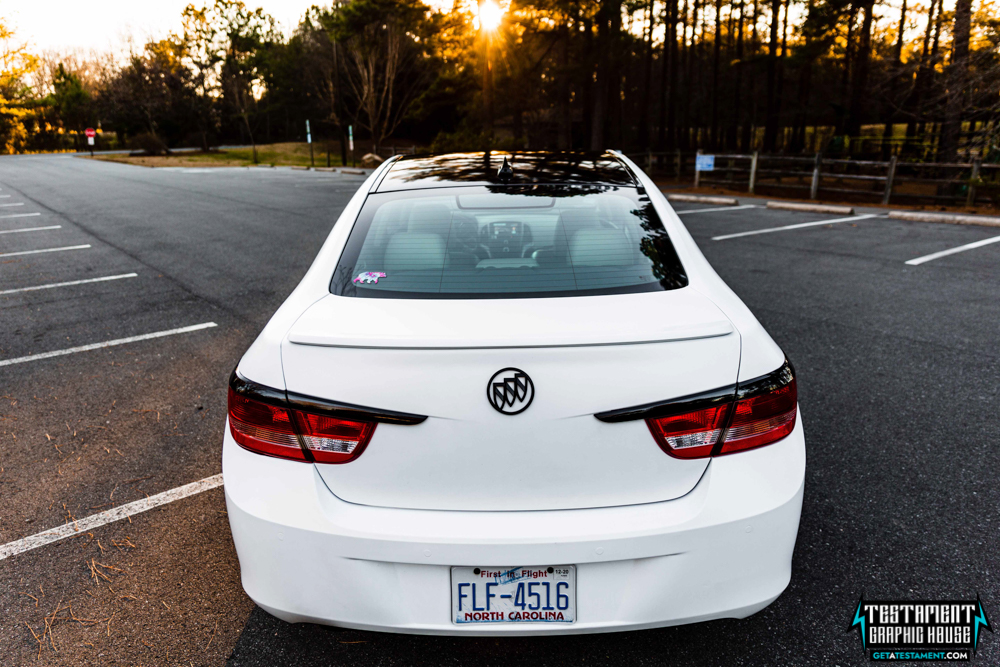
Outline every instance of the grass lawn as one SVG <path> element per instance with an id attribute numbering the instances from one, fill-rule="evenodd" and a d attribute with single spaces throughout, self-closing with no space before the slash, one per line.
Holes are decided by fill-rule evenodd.
<path id="1" fill-rule="evenodd" d="M 93 159 L 118 162 L 149 167 L 214 167 L 249 166 L 253 164 L 251 147 L 203 152 L 179 152 L 165 156 L 130 156 L 126 154 L 113 154 L 95 155 Z M 287 165 L 310 166 L 309 144 L 296 142 L 259 145 L 257 149 L 259 163 L 263 165 Z M 314 144 L 315 167 L 327 167 L 327 158 L 323 144 Z M 341 167 L 339 151 L 330 154 L 331 166 Z"/>

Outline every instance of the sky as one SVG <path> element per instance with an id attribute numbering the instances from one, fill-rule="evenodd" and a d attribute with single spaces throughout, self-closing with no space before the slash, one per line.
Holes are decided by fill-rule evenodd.
<path id="1" fill-rule="evenodd" d="M 76 50 L 118 51 L 131 35 L 135 42 L 141 44 L 151 37 L 163 37 L 169 32 L 179 30 L 181 11 L 193 0 L 102 0 L 92 3 L 64 0 L 0 0 L 0 15 L 15 29 L 17 42 L 27 42 L 33 52 L 44 52 L 50 50 L 65 52 Z M 249 0 L 246 4 L 252 7 L 261 7 L 276 20 L 283 32 L 291 32 L 309 7 L 315 4 L 328 4 L 318 0 Z"/>

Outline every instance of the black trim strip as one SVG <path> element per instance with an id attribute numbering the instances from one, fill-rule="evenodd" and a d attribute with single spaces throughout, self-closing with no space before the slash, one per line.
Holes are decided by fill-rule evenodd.
<path id="1" fill-rule="evenodd" d="M 784 387 L 795 379 L 794 368 L 786 357 L 781 367 L 772 372 L 738 384 L 736 400 L 741 400 L 753 396 L 768 393 Z"/>
<path id="2" fill-rule="evenodd" d="M 234 370 L 230 378 L 229 385 L 237 394 L 269 404 L 342 419 L 402 425 L 413 425 L 421 423 L 426 420 L 427 416 L 360 406 L 318 398 L 271 388 L 246 379 Z"/>
<path id="3" fill-rule="evenodd" d="M 723 403 L 730 402 L 734 399 L 737 388 L 735 384 L 729 386 L 668 400 L 599 413 L 595 413 L 595 417 L 601 421 L 612 423 L 645 419 L 652 419 L 673 416 L 711 407 Z"/>
<path id="4" fill-rule="evenodd" d="M 654 419 L 678 415 L 714 406 L 725 402 L 744 399 L 753 396 L 772 392 L 790 383 L 795 378 L 793 366 L 786 358 L 782 366 L 772 372 L 744 382 L 700 393 L 663 401 L 597 413 L 594 416 L 601 421 L 612 423 L 645 419 Z"/>

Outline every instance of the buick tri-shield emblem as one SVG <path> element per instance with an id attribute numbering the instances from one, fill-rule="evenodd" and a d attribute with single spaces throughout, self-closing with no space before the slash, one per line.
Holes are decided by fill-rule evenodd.
<path id="1" fill-rule="evenodd" d="M 532 381 L 527 374 L 517 368 L 506 368 L 497 372 L 490 380 L 487 386 L 487 396 L 490 403 L 496 410 L 504 414 L 513 415 L 518 414 L 528 408 L 533 399 L 534 389 Z"/>

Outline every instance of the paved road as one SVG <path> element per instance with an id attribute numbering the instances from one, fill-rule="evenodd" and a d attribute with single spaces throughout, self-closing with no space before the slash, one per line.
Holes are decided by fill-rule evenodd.
<path id="1" fill-rule="evenodd" d="M 544 639 L 461 639 L 411 637 L 287 625 L 254 608 L 241 588 L 219 488 L 0 562 L 0 664 L 94 664 L 275 665 L 548 664 L 847 665 L 865 663 L 857 635 L 844 632 L 858 597 L 981 597 L 996 616 L 1000 597 L 997 469 L 1000 300 L 1000 242 L 910 267 L 904 261 L 999 235 L 1000 229 L 900 222 L 877 217 L 719 240 L 714 237 L 841 217 L 751 209 L 694 213 L 710 207 L 679 204 L 685 222 L 716 269 L 750 306 L 796 365 L 808 444 L 807 488 L 791 586 L 774 605 L 749 619 L 626 634 Z M 218 473 L 226 378 L 236 360 L 304 271 L 360 177 L 285 170 L 151 170 L 72 157 L 0 159 L 0 230 L 61 227 L 0 235 L 0 361 L 212 322 L 216 327 L 0 368 L 0 544 Z M 984 637 L 977 662 L 1000 660 L 997 637 Z M 134 274 L 130 277 L 24 292 L 5 290 Z M 17 256 L 8 253 L 84 245 L 91 247 Z M 45 634 L 45 617 L 60 607 L 52 631 Z"/>

